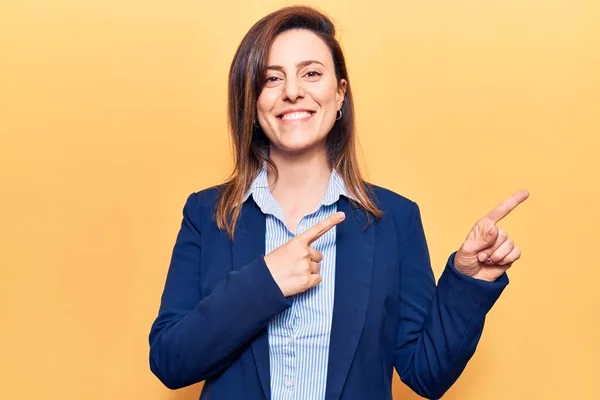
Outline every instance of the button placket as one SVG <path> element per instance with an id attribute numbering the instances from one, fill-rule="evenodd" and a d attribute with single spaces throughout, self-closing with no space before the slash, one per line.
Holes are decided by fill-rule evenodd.
<path id="1" fill-rule="evenodd" d="M 307 327 L 303 316 L 315 314 L 318 318 L 323 319 L 322 310 L 317 306 L 326 294 L 328 303 L 333 289 L 332 279 L 324 279 L 333 275 L 335 269 L 323 268 L 323 284 L 311 290 L 292 296 L 290 308 L 278 318 L 270 323 L 269 338 L 271 365 L 271 380 L 282 399 L 291 400 L 298 397 L 315 398 L 312 394 L 324 392 L 325 386 L 320 379 L 306 377 L 306 368 L 311 368 L 300 350 L 305 350 L 312 343 L 317 341 L 319 356 L 326 354 L 326 342 L 316 338 L 318 334 L 321 339 L 324 334 L 321 330 L 316 331 L 311 327 Z M 336 181 L 331 182 L 324 200 L 319 203 L 316 211 L 301 218 L 294 231 L 290 230 L 281 207 L 271 195 L 266 182 L 266 172 L 263 171 L 262 182 L 265 190 L 256 192 L 262 197 L 256 199 L 263 212 L 268 215 L 266 247 L 271 251 L 287 241 L 304 232 L 320 220 L 327 217 L 335 207 L 333 203 L 338 196 L 333 197 Z M 329 255 L 324 252 L 332 245 L 335 250 L 335 235 L 328 235 L 321 238 L 310 246 L 316 250 L 324 253 L 324 260 L 328 260 Z M 296 385 L 295 376 L 300 377 Z M 332 181 L 335 176 L 332 171 Z"/>

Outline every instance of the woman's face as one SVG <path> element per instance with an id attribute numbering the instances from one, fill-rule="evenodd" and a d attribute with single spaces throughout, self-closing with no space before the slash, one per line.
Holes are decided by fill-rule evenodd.
<path id="1" fill-rule="evenodd" d="M 342 79 L 338 85 L 331 53 L 324 41 L 310 30 L 296 30 L 285 31 L 276 37 L 270 50 L 267 62 L 267 70 L 263 87 L 257 102 L 257 111 L 259 124 L 274 147 L 278 150 L 289 153 L 299 153 L 318 146 L 323 146 L 325 138 L 335 123 L 337 112 L 342 106 L 347 82 Z"/>

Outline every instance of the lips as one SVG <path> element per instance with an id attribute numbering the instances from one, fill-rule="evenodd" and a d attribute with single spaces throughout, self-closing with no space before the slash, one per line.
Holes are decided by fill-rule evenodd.
<path id="1" fill-rule="evenodd" d="M 284 121 L 291 121 L 300 120 L 304 119 L 309 118 L 314 114 L 313 112 L 305 111 L 295 111 L 297 112 L 292 112 L 281 115 L 279 118 Z"/>
<path id="2" fill-rule="evenodd" d="M 316 112 L 310 109 L 298 108 L 291 108 L 286 110 L 282 113 L 277 116 L 277 118 L 283 121 L 295 121 L 307 119 L 311 117 Z"/>
<path id="3" fill-rule="evenodd" d="M 315 113 L 315 111 L 304 109 L 291 109 L 286 111 L 283 113 L 278 115 L 277 117 L 282 123 L 287 124 L 300 123 L 308 121 Z"/>

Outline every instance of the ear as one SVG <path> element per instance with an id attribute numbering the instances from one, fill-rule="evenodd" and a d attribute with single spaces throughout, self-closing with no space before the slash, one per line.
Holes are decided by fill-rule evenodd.
<path id="1" fill-rule="evenodd" d="M 338 109 L 341 109 L 343 102 L 345 98 L 345 94 L 347 89 L 347 82 L 345 79 L 341 79 L 338 84 L 338 87 L 336 97 L 336 102 L 338 105 Z"/>

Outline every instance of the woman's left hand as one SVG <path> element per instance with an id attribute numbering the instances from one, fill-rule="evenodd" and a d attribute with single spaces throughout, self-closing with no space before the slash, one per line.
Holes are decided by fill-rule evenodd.
<path id="1" fill-rule="evenodd" d="M 521 190 L 501 203 L 486 216 L 479 220 L 473 227 L 462 246 L 455 255 L 454 266 L 459 272 L 472 277 L 492 282 L 501 276 L 521 255 L 521 251 L 508 236 L 506 232 L 495 225 L 506 216 L 522 202 L 529 197 L 529 191 Z"/>

